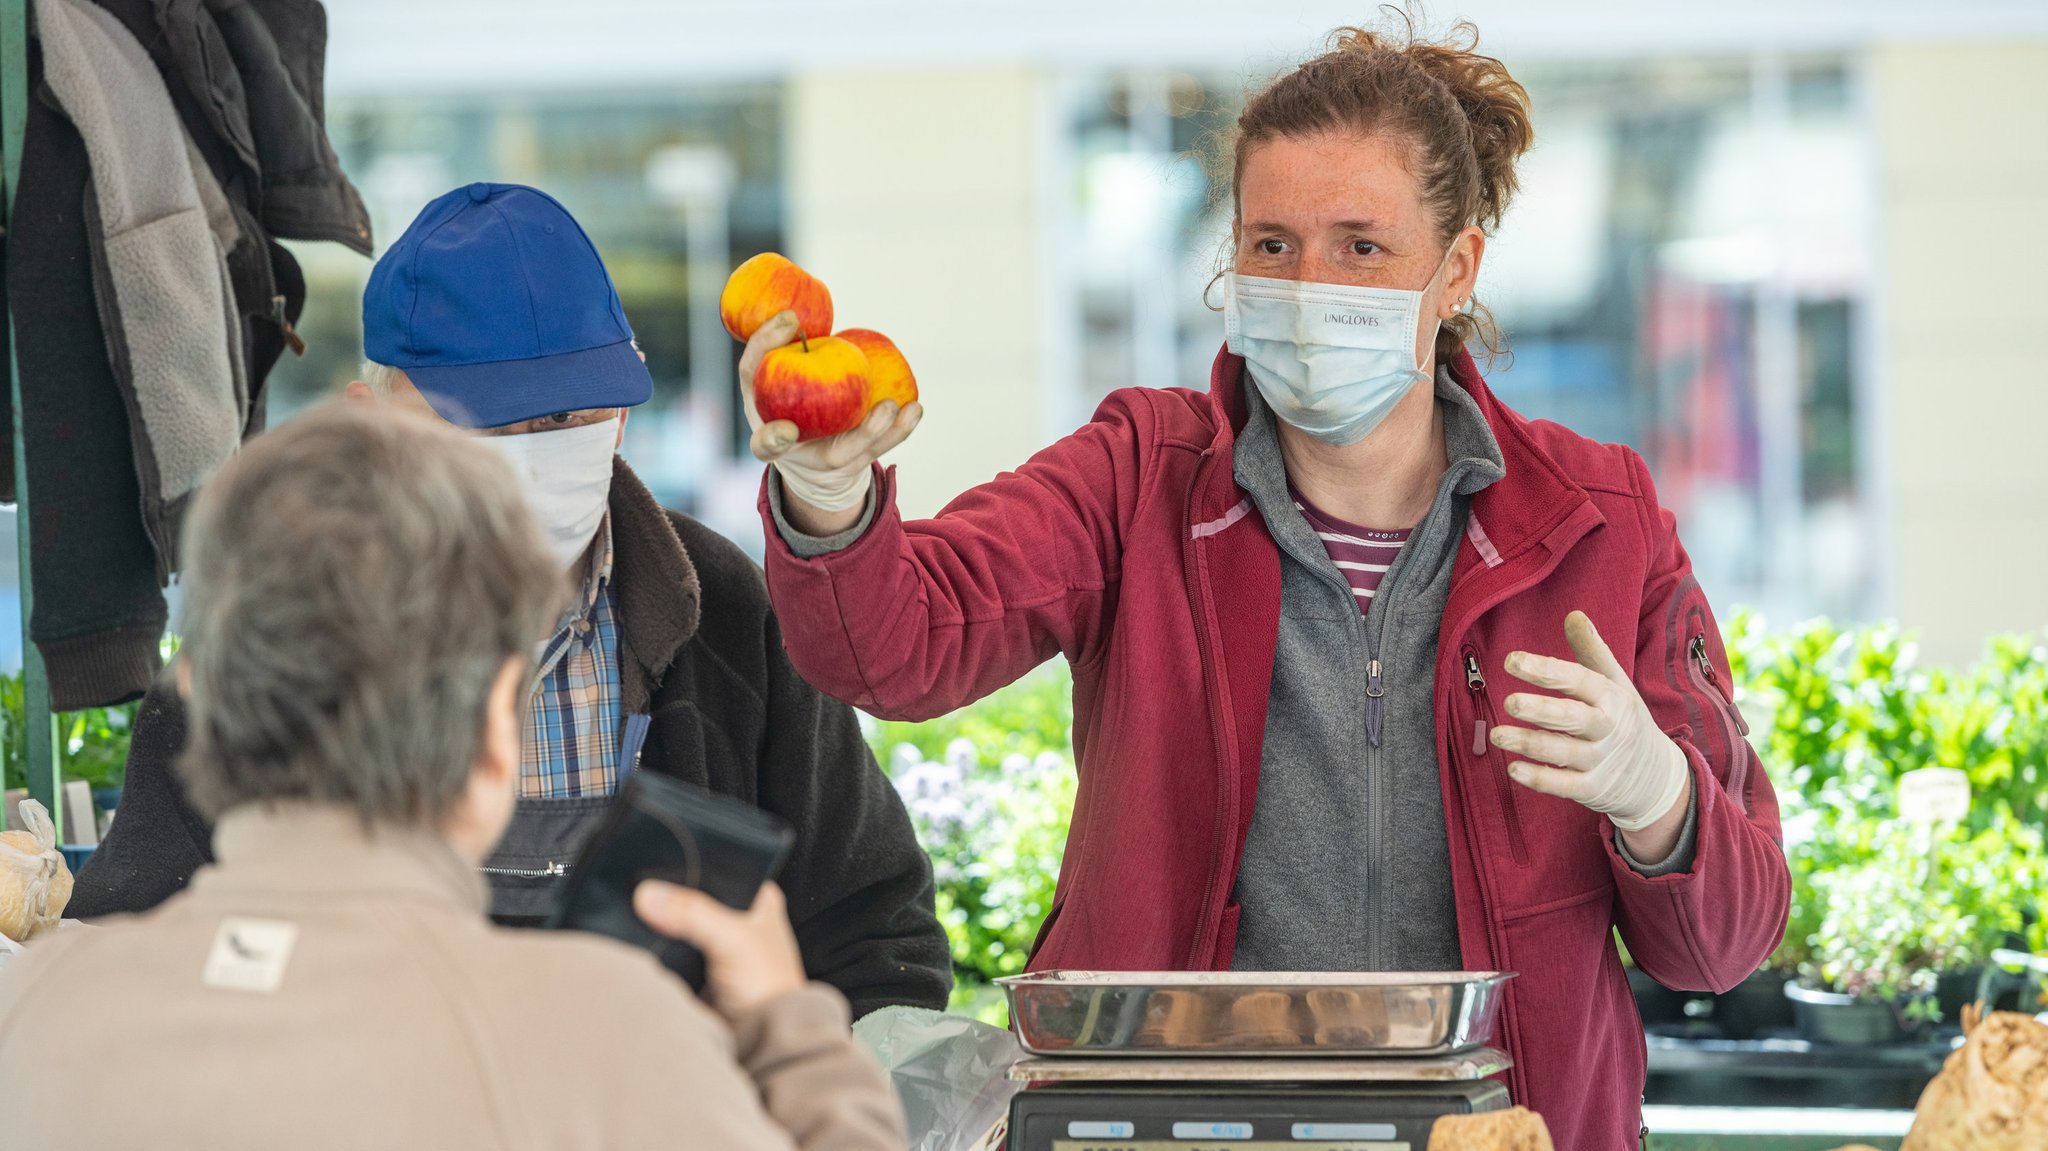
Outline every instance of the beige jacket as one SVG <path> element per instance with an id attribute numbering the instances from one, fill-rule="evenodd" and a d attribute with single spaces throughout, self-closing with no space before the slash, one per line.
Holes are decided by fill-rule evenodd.
<path id="1" fill-rule="evenodd" d="M 902 1151 L 902 1115 L 885 1076 L 853 1039 L 839 993 L 815 984 L 728 1026 L 645 953 L 597 936 L 497 929 L 482 914 L 486 886 L 436 835 L 365 831 L 351 813 L 303 808 L 229 813 L 216 832 L 217 863 L 156 911 L 98 928 L 72 928 L 32 945 L 0 975 L 0 1145 L 12 1148 L 380 1149 L 788 1148 Z"/>

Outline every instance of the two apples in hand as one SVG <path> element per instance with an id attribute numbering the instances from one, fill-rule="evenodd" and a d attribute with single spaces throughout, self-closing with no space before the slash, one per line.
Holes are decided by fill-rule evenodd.
<path id="1" fill-rule="evenodd" d="M 756 410 L 763 421 L 787 420 L 795 424 L 802 442 L 852 430 L 880 401 L 893 400 L 905 407 L 918 398 L 917 384 L 904 355 L 884 334 L 857 327 L 829 335 L 833 321 L 832 298 L 824 283 L 777 253 L 760 253 L 738 266 L 720 294 L 720 316 L 726 328 L 737 340 L 746 341 L 764 324 L 783 311 L 793 311 L 799 320 L 796 341 L 767 353 L 756 370 L 753 385 Z"/>

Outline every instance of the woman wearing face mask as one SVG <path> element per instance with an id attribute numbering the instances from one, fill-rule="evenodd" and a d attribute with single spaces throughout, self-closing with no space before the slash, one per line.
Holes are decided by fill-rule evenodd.
<path id="1" fill-rule="evenodd" d="M 922 719 L 973 701 L 1058 652 L 1072 663 L 1081 787 L 1057 897 L 1032 963 L 1043 969 L 1515 970 L 1503 1016 L 1511 1093 L 1547 1116 L 1561 1147 L 1618 1149 L 1638 1141 L 1643 1039 L 1611 935 L 1618 926 L 1640 969 L 1674 988 L 1723 990 L 1750 974 L 1780 940 L 1789 898 L 1775 796 L 1741 734 L 1717 627 L 1644 464 L 1634 453 L 1523 418 L 1493 396 L 1464 345 L 1493 335 L 1473 297 L 1488 236 L 1516 188 L 1515 161 L 1532 139 L 1526 94 L 1498 61 L 1449 45 L 1345 29 L 1328 52 L 1282 77 L 1248 102 L 1232 145 L 1233 245 L 1225 287 L 1227 343 L 1203 392 L 1141 387 L 1113 393 L 1081 430 L 923 522 L 901 522 L 876 457 L 907 435 L 920 413 L 887 409 L 838 439 L 797 446 L 787 425 L 758 427 L 754 449 L 768 461 L 769 583 L 798 670 L 829 692 L 882 716 Z M 740 375 L 788 334 L 787 321 L 755 337 Z"/>

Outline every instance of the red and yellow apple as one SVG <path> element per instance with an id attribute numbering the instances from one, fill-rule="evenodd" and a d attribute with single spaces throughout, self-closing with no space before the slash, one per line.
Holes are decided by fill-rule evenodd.
<path id="1" fill-rule="evenodd" d="M 838 434 L 856 427 L 868 410 L 869 366 L 860 348 L 843 339 L 828 336 L 806 339 L 769 351 L 756 370 L 754 385 L 755 409 L 763 421 L 789 420 L 796 425 L 800 440 L 806 441 Z"/>
<path id="2" fill-rule="evenodd" d="M 832 331 L 833 313 L 831 295 L 824 283 L 778 253 L 766 252 L 746 260 L 733 273 L 722 290 L 719 303 L 721 321 L 737 340 L 748 341 L 758 328 L 783 311 L 793 311 L 797 314 L 800 336 L 821 337 Z"/>
<path id="3" fill-rule="evenodd" d="M 852 344 L 861 350 L 868 363 L 868 391 L 866 405 L 870 409 L 884 400 L 894 400 L 901 406 L 907 406 L 918 399 L 917 383 L 906 358 L 897 346 L 883 334 L 869 329 L 851 328 L 838 333 L 837 338 Z"/>

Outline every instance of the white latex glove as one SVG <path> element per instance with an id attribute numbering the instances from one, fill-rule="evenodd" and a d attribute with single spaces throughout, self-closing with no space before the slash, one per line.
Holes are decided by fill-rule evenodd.
<path id="1" fill-rule="evenodd" d="M 901 409 L 895 401 L 882 401 L 856 427 L 840 435 L 799 443 L 796 425 L 787 420 L 764 423 L 755 407 L 753 382 L 758 366 L 767 353 L 796 339 L 798 320 L 794 312 L 783 312 L 761 326 L 746 345 L 737 370 L 745 413 L 752 431 L 750 447 L 755 457 L 777 468 L 787 493 L 822 511 L 842 511 L 862 504 L 872 483 L 872 463 L 906 439 L 922 417 L 922 405 L 915 402 Z"/>
<path id="2" fill-rule="evenodd" d="M 1622 832 L 1640 831 L 1669 813 L 1683 796 L 1691 774 L 1684 753 L 1659 727 L 1630 677 L 1584 613 L 1575 611 L 1566 618 L 1565 631 L 1578 663 L 1517 651 L 1507 657 L 1506 671 L 1531 685 L 1561 693 L 1564 697 L 1519 693 L 1505 699 L 1508 715 L 1543 730 L 1497 725 L 1490 734 L 1493 745 L 1536 762 L 1516 761 L 1508 768 L 1513 779 L 1535 791 L 1570 799 L 1605 815 Z"/>

